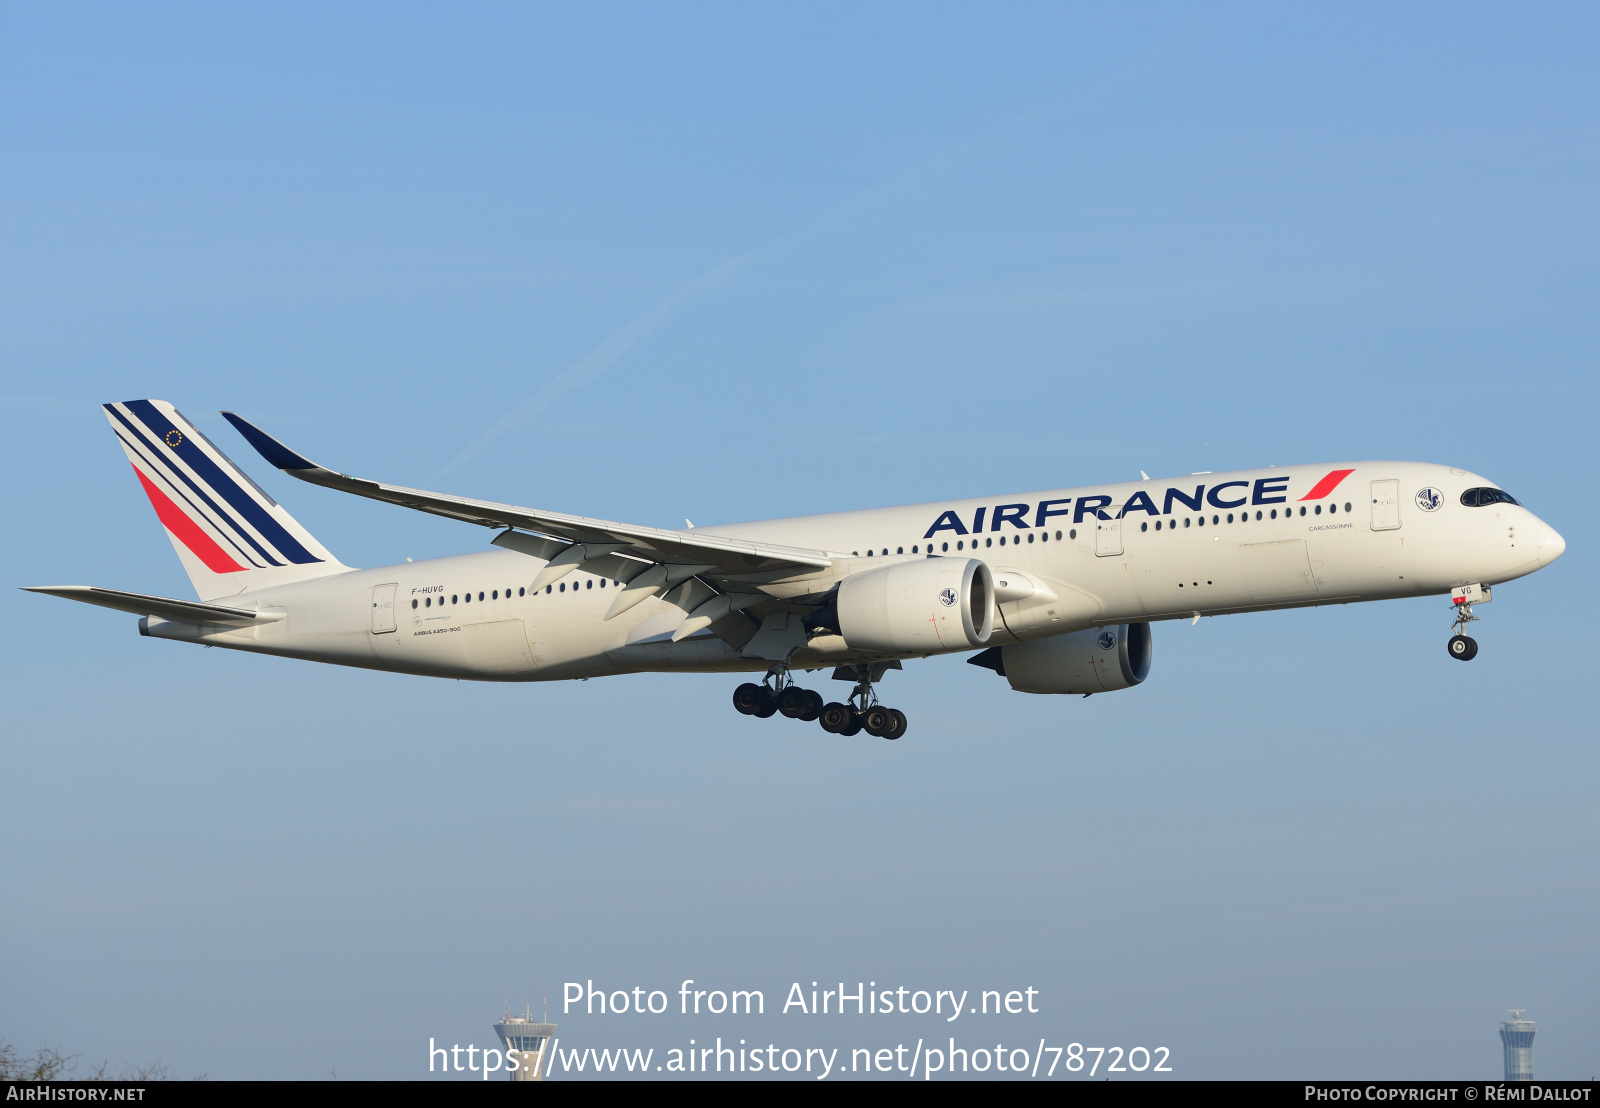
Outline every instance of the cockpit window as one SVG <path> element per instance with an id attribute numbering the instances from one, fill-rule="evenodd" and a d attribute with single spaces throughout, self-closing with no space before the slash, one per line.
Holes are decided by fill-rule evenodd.
<path id="1" fill-rule="evenodd" d="M 1461 502 L 1464 506 L 1473 507 L 1482 507 L 1497 503 L 1505 503 L 1513 505 L 1520 503 L 1502 489 L 1487 487 L 1466 490 L 1461 497 Z"/>

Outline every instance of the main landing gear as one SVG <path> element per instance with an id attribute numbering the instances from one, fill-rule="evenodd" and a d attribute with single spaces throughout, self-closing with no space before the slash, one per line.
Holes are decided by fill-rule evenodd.
<path id="1" fill-rule="evenodd" d="M 792 683 L 786 667 L 774 666 L 762 683 L 743 683 L 733 693 L 733 706 L 742 714 L 766 718 L 778 713 L 806 722 L 817 721 L 826 732 L 848 736 L 864 731 L 873 736 L 893 740 L 900 738 L 907 730 L 907 718 L 903 712 L 878 704 L 873 692 L 870 667 L 858 667 L 858 684 L 845 703 L 826 703 L 818 692 L 800 688 Z"/>

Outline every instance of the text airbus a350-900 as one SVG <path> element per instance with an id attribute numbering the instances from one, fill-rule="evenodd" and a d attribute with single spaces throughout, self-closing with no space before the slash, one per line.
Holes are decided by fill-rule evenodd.
<path id="1" fill-rule="evenodd" d="M 878 702 L 876 683 L 905 660 L 965 651 L 1023 692 L 1089 695 L 1137 686 L 1150 672 L 1152 621 L 1438 594 L 1454 600 L 1451 655 L 1470 661 L 1478 645 L 1462 632 L 1493 586 L 1547 566 L 1565 550 L 1562 536 L 1492 482 L 1460 469 L 1422 463 L 1362 462 L 1281 467 L 680 530 L 656 529 L 421 491 L 351 477 L 312 463 L 232 412 L 222 414 L 269 463 L 302 481 L 498 530 L 492 550 L 360 571 L 340 563 L 169 403 L 142 400 L 104 405 L 108 418 L 198 593 L 198 603 L 78 585 L 32 590 L 138 614 L 146 636 L 424 676 L 501 681 L 563 680 L 646 671 L 765 672 L 732 694 L 740 713 L 818 721 L 829 732 L 899 738 L 907 729 L 905 714 Z M 794 673 L 821 669 L 855 686 L 842 703 L 795 684 Z"/>

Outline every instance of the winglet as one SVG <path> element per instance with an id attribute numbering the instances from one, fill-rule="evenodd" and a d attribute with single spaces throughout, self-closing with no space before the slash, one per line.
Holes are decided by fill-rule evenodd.
<path id="1" fill-rule="evenodd" d="M 233 412 L 223 411 L 221 415 L 231 423 L 250 444 L 271 464 L 277 468 L 285 471 L 318 469 L 323 468 L 299 455 L 286 447 L 277 440 Z"/>

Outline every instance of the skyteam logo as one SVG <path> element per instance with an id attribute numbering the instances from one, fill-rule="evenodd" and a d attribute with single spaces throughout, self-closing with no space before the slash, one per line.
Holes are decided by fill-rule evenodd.
<path id="1" fill-rule="evenodd" d="M 1103 651 L 1111 651 L 1116 647 L 1117 641 L 1117 636 L 1112 630 L 1104 630 L 1098 637 L 1098 644 Z"/>
<path id="2" fill-rule="evenodd" d="M 945 587 L 939 594 L 939 600 L 945 607 L 953 606 L 957 603 L 958 597 L 957 593 L 953 588 Z"/>
<path id="3" fill-rule="evenodd" d="M 1443 497 L 1439 490 L 1431 487 L 1420 489 L 1415 495 L 1415 502 L 1421 510 L 1429 512 L 1437 510 L 1443 504 Z"/>

